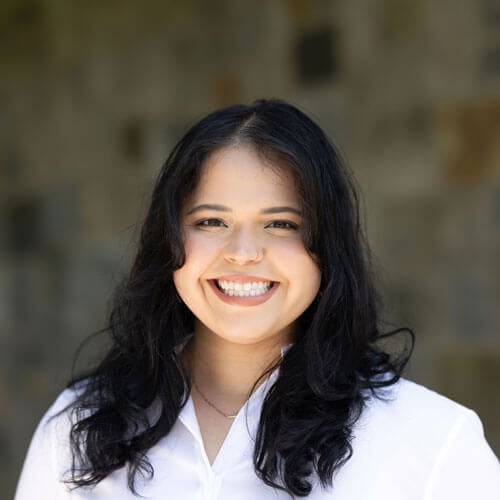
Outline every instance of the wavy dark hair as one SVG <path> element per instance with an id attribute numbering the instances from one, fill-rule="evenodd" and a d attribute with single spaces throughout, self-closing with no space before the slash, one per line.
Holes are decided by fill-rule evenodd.
<path id="1" fill-rule="evenodd" d="M 398 381 L 413 349 L 413 333 L 408 328 L 381 333 L 378 303 L 370 270 L 368 253 L 359 216 L 358 199 L 352 177 L 340 154 L 317 124 L 294 106 L 279 100 L 259 100 L 250 105 L 237 105 L 211 113 L 193 126 L 177 144 L 163 166 L 153 191 L 151 203 L 142 227 L 138 252 L 128 277 L 116 292 L 107 328 L 112 344 L 102 361 L 95 369 L 71 381 L 69 386 L 79 390 L 72 406 L 73 422 L 70 435 L 73 463 L 69 481 L 74 487 L 95 485 L 116 469 L 127 467 L 129 488 L 136 494 L 134 486 L 137 473 L 152 477 L 153 471 L 146 452 L 171 430 L 189 395 L 190 381 L 175 348 L 188 339 L 193 330 L 193 315 L 179 298 L 173 282 L 173 273 L 182 266 L 185 258 L 180 217 L 183 201 L 196 188 L 204 162 L 214 151 L 236 144 L 246 144 L 292 175 L 301 200 L 304 217 L 304 244 L 321 269 L 321 284 L 317 297 L 299 319 L 300 331 L 294 343 L 279 362 L 279 376 L 264 399 L 254 450 L 254 466 L 257 474 L 266 484 L 286 491 L 293 496 L 307 496 L 312 490 L 311 478 L 315 473 L 323 486 L 331 485 L 334 472 L 352 456 L 353 426 L 361 414 L 368 397 L 384 397 L 382 390 Z M 395 358 L 376 342 L 404 330 L 410 333 L 411 346 Z"/>

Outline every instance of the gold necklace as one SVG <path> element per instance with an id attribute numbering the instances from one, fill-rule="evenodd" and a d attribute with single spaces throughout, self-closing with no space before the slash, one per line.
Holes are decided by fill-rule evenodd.
<path id="1" fill-rule="evenodd" d="M 195 382 L 192 378 L 192 383 L 195 388 L 200 395 L 206 403 L 221 415 L 228 419 L 232 420 L 236 418 L 237 414 L 231 415 L 232 414 L 227 414 L 223 412 L 219 409 L 211 402 L 209 401 L 199 388 Z"/>

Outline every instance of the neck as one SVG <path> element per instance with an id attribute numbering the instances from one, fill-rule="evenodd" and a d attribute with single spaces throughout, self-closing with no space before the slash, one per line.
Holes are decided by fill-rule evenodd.
<path id="1" fill-rule="evenodd" d="M 198 327 L 192 340 L 185 349 L 184 357 L 192 378 L 207 397 L 220 400 L 233 402 L 235 407 L 239 406 L 248 398 L 253 387 L 258 380 L 256 387 L 265 381 L 266 377 L 260 378 L 263 373 L 280 359 L 284 342 L 276 340 L 247 345 L 228 342 L 202 327 Z"/>

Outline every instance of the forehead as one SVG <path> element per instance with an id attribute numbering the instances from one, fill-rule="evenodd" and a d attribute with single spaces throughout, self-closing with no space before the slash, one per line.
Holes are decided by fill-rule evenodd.
<path id="1" fill-rule="evenodd" d="M 195 199 L 210 197 L 219 202 L 221 198 L 235 202 L 252 200 L 269 202 L 273 199 L 298 204 L 298 197 L 292 175 L 285 166 L 271 161 L 260 154 L 252 147 L 245 145 L 238 145 L 221 149 L 211 154 L 202 165 L 198 184 L 191 197 Z"/>

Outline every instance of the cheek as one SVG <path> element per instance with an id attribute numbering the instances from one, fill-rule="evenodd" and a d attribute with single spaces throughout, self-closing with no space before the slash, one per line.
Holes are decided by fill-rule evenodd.
<path id="1" fill-rule="evenodd" d="M 194 231 L 187 234 L 184 242 L 186 257 L 186 263 L 192 264 L 193 262 L 198 261 L 208 260 L 208 258 L 218 252 L 222 244 L 221 237 L 218 235 Z"/>
<path id="2" fill-rule="evenodd" d="M 299 275 L 297 279 L 301 282 L 304 294 L 316 296 L 316 295 L 319 290 L 321 279 L 321 274 L 319 269 L 312 259 L 308 256 L 304 258 L 301 268 L 298 272 Z"/>
<path id="3" fill-rule="evenodd" d="M 290 239 L 286 240 L 284 239 L 273 243 L 272 248 L 275 255 L 280 257 L 288 262 L 295 262 L 298 267 L 297 272 L 301 269 L 309 269 L 313 268 L 318 269 L 312 257 L 307 252 L 301 239 L 297 238 L 298 239 Z"/>
<path id="4" fill-rule="evenodd" d="M 319 268 L 313 258 L 305 249 L 302 240 L 288 241 L 276 246 L 276 252 L 277 260 L 281 265 L 284 275 L 289 277 L 295 286 L 300 286 L 305 294 L 316 294 L 319 288 L 321 279 L 321 274 Z"/>
<path id="5" fill-rule="evenodd" d="M 173 276 L 175 285 L 179 293 L 184 290 L 184 294 L 198 281 L 213 260 L 217 253 L 219 246 L 215 238 L 206 238 L 206 236 L 195 233 L 189 233 L 184 240 L 185 257 L 185 261 L 183 266 L 175 272 Z"/>

